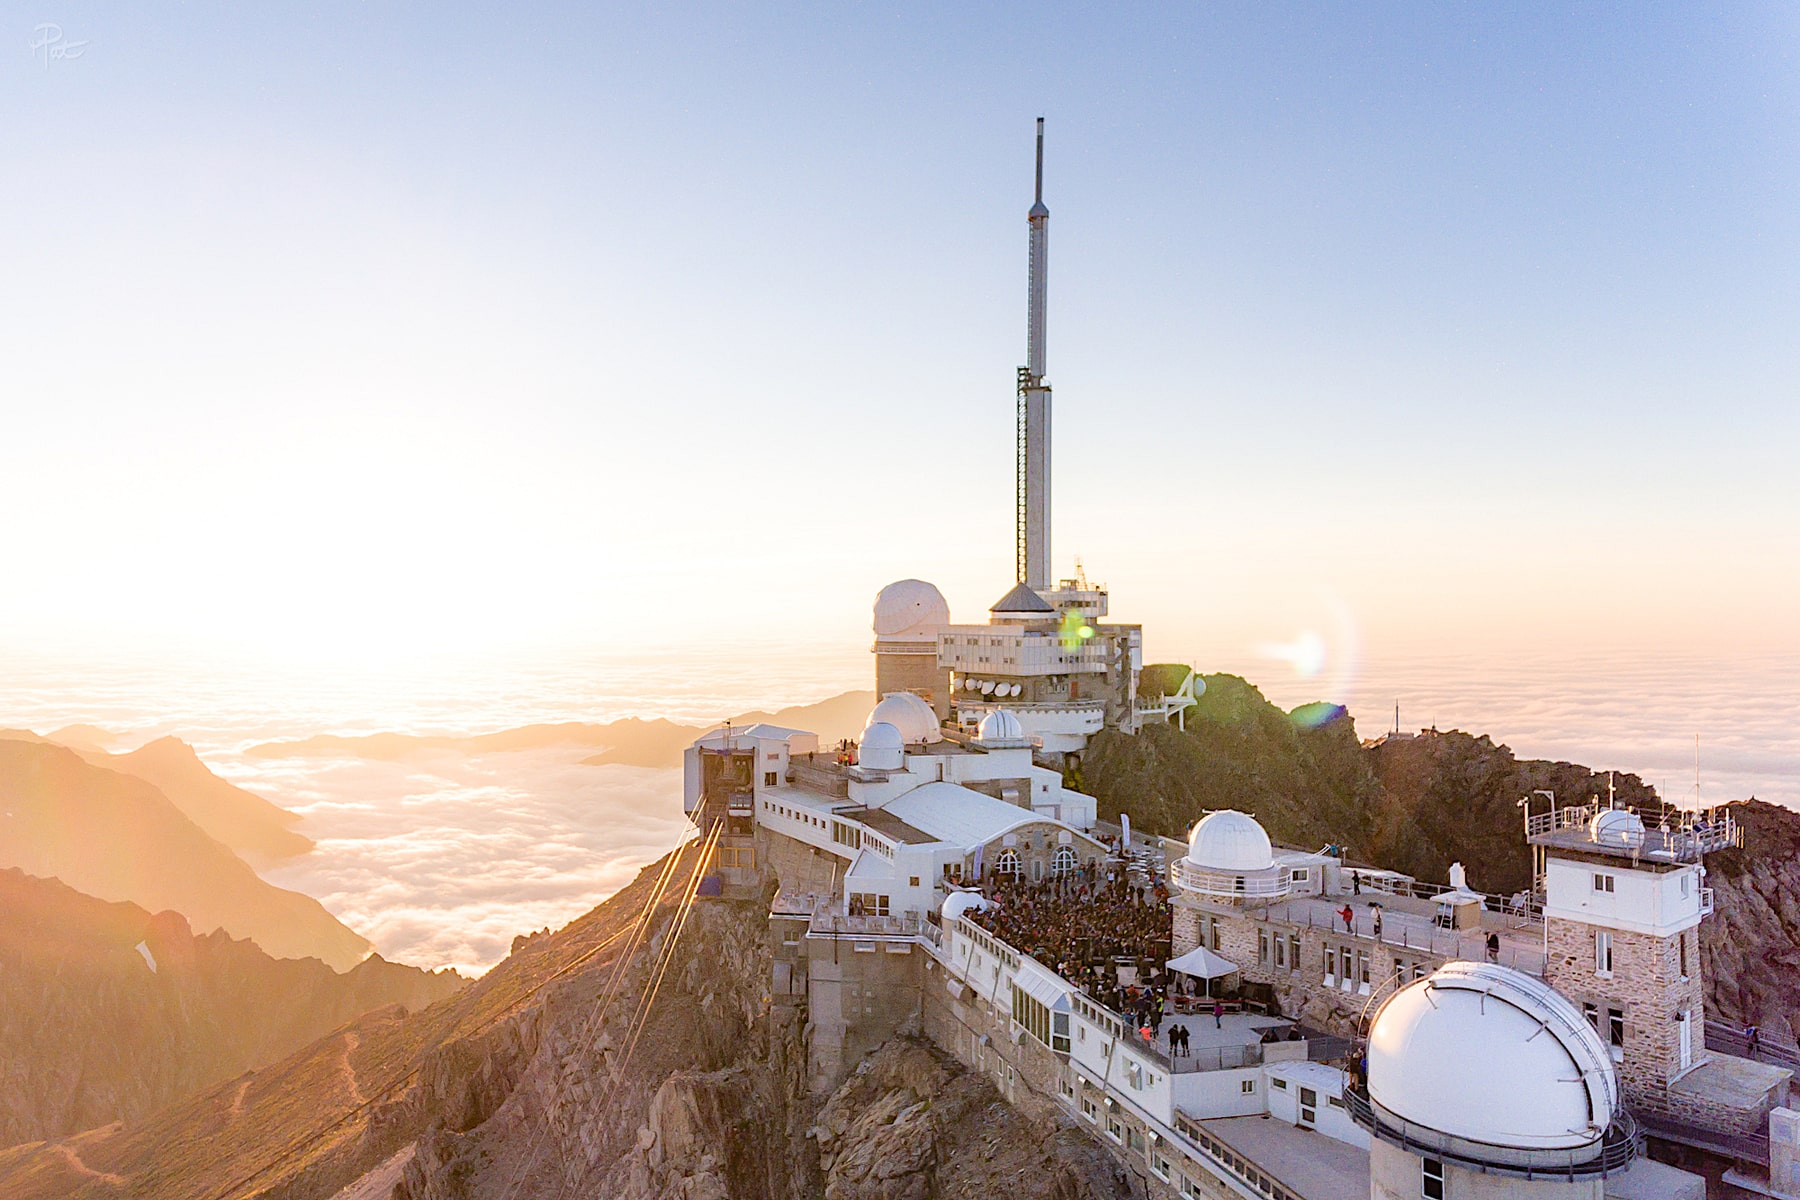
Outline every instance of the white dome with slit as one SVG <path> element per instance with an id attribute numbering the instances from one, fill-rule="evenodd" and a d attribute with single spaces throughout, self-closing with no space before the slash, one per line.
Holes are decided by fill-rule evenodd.
<path id="1" fill-rule="evenodd" d="M 984 742 L 1016 742 L 1024 739 L 1023 727 L 1017 716 L 1010 711 L 1003 709 L 996 709 L 987 713 L 980 721 L 977 728 L 977 740 Z"/>
<path id="2" fill-rule="evenodd" d="M 1270 869 L 1273 865 L 1273 848 L 1267 833 L 1253 816 L 1233 810 L 1211 812 L 1194 827 L 1190 835 L 1187 861 L 1204 870 L 1231 872 L 1252 872 Z"/>
<path id="3" fill-rule="evenodd" d="M 886 641 L 913 641 L 936 644 L 936 628 L 950 623 L 950 609 L 939 589 L 927 582 L 915 579 L 905 579 L 890 584 L 881 590 L 874 603 L 873 629 L 878 639 Z"/>
<path id="4" fill-rule="evenodd" d="M 936 713 L 930 704 L 918 695 L 908 692 L 897 692 L 884 697 L 871 712 L 866 723 L 869 727 L 880 721 L 888 723 L 898 729 L 906 745 L 935 743 L 943 737 Z"/>
<path id="5" fill-rule="evenodd" d="M 904 741 L 902 733 L 893 724 L 883 721 L 874 721 L 866 727 L 859 742 L 858 765 L 868 768 L 886 770 L 900 770 L 904 765 Z"/>
<path id="6" fill-rule="evenodd" d="M 1540 980 L 1497 964 L 1456 961 L 1399 990 L 1381 1005 L 1371 1026 L 1367 1049 L 1368 1095 L 1376 1104 L 1408 1122 L 1443 1135 L 1513 1150 L 1572 1150 L 1594 1145 L 1603 1137 L 1618 1105 L 1617 1084 L 1607 1046 L 1572 1003 Z"/>

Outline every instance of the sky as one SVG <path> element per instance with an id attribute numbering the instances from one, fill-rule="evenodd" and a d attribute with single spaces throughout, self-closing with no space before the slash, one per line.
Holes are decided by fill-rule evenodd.
<path id="1" fill-rule="evenodd" d="M 1035 117 L 1046 117 L 1056 565 L 1108 583 L 1115 616 L 1144 622 L 1149 656 L 1215 666 L 1255 659 L 1551 652 L 1763 656 L 1799 651 L 1800 516 L 1800 10 L 1791 6 L 1085 5 L 532 6 L 0 3 L 0 512 L 0 647 L 278 660 L 324 672 L 389 660 L 815 640 L 863 652 L 873 593 L 895 577 L 938 582 L 959 618 L 976 619 L 1011 584 L 1013 377 L 1024 351 L 1025 243 Z"/>

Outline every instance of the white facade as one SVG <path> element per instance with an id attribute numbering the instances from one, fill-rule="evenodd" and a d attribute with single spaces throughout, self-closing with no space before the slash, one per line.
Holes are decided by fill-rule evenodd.
<path id="1" fill-rule="evenodd" d="M 1667 938 L 1698 925 L 1703 915 L 1702 867 L 1690 864 L 1658 870 L 1632 869 L 1628 860 L 1600 863 L 1551 856 L 1546 860 L 1544 916 Z"/>

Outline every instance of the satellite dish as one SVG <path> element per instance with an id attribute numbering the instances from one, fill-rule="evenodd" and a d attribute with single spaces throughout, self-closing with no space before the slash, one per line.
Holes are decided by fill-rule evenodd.
<path id="1" fill-rule="evenodd" d="M 1206 690 L 1206 684 L 1204 678 L 1196 672 L 1194 675 L 1193 693 L 1196 698 L 1203 696 Z"/>
<path id="2" fill-rule="evenodd" d="M 991 681 L 983 681 L 980 686 L 980 691 L 985 695 L 992 694 L 995 690 L 995 684 Z"/>
<path id="3" fill-rule="evenodd" d="M 1018 683 L 1012 683 L 1009 688 L 1009 695 L 1015 697 L 1019 696 L 1022 691 L 1022 685 Z"/>

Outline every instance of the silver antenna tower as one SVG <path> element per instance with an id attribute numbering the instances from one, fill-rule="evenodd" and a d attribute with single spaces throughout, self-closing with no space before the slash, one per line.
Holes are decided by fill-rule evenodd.
<path id="1" fill-rule="evenodd" d="M 1015 545 L 1017 579 L 1036 591 L 1049 587 L 1050 537 L 1050 495 L 1051 391 L 1044 381 L 1046 369 L 1046 344 L 1048 208 L 1043 204 L 1043 155 L 1044 119 L 1037 120 L 1035 201 L 1028 214 L 1028 315 L 1027 362 L 1017 372 L 1016 518 Z"/>

